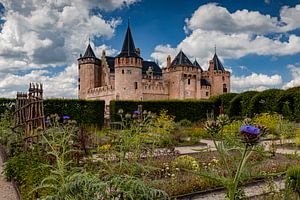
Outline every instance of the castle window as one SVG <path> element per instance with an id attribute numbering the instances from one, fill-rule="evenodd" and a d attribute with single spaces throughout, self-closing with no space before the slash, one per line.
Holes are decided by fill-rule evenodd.
<path id="1" fill-rule="evenodd" d="M 79 83 L 78 88 L 80 91 L 80 85 Z"/>
<path id="2" fill-rule="evenodd" d="M 188 79 L 188 85 L 190 85 L 190 79 Z"/>
<path id="3" fill-rule="evenodd" d="M 226 84 L 223 84 L 223 93 L 227 93 L 227 89 Z"/>
<path id="4" fill-rule="evenodd" d="M 225 77 L 223 75 L 222 78 L 223 82 L 225 79 Z"/>
<path id="5" fill-rule="evenodd" d="M 206 92 L 206 96 L 209 96 L 209 92 Z"/>
<path id="6" fill-rule="evenodd" d="M 122 74 L 124 74 L 124 70 L 122 70 Z"/>
<path id="7" fill-rule="evenodd" d="M 136 82 L 134 82 L 135 89 L 138 89 L 138 83 Z"/>
<path id="8" fill-rule="evenodd" d="M 80 78 L 78 78 L 78 82 L 80 82 Z"/>
<path id="9" fill-rule="evenodd" d="M 131 70 L 127 70 L 127 74 L 131 74 Z"/>

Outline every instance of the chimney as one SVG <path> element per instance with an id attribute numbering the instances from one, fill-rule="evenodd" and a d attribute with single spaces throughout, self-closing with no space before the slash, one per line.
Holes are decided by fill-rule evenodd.
<path id="1" fill-rule="evenodd" d="M 172 56 L 168 55 L 167 60 L 167 68 L 171 66 L 171 57 Z"/>
<path id="2" fill-rule="evenodd" d="M 137 48 L 135 49 L 138 56 L 140 56 L 140 48 Z"/>

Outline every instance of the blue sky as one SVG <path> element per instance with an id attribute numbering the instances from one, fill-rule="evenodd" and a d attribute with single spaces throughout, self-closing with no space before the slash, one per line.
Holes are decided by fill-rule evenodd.
<path id="1" fill-rule="evenodd" d="M 136 46 L 140 48 L 144 59 L 156 60 L 163 68 L 167 54 L 174 57 L 181 48 L 192 60 L 196 58 L 203 68 L 207 68 L 207 64 L 213 53 L 216 44 L 218 54 L 226 68 L 232 71 L 232 90 L 238 92 L 249 90 L 261 90 L 269 88 L 284 88 L 300 85 L 300 1 L 260 0 L 236 1 L 160 0 L 80 0 L 74 1 L 68 0 L 62 1 L 42 0 L 37 3 L 33 0 L 3 0 L 0 10 L 0 43 L 0 86 L 1 96 L 14 96 L 17 90 L 26 90 L 26 84 L 31 81 L 44 82 L 48 97 L 77 97 L 77 66 L 76 59 L 80 53 L 84 53 L 89 36 L 96 53 L 100 58 L 101 52 L 105 48 L 108 55 L 116 55 L 121 48 L 127 26 L 127 19 L 130 18 L 131 27 Z"/>

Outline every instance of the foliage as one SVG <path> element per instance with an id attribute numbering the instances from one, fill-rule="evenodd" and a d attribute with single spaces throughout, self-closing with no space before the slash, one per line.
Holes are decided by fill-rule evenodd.
<path id="1" fill-rule="evenodd" d="M 214 102 L 215 112 L 215 114 L 223 114 L 221 113 L 220 112 L 221 107 L 224 114 L 229 114 L 229 109 L 231 100 L 237 96 L 239 94 L 235 93 L 227 93 L 216 96 L 213 96 L 209 99 L 212 100 Z"/>
<path id="2" fill-rule="evenodd" d="M 50 116 L 51 114 L 55 114 L 55 113 L 61 116 L 67 115 L 71 117 L 71 119 L 75 120 L 80 124 L 95 124 L 99 126 L 100 127 L 103 125 L 104 121 L 104 104 L 105 102 L 101 100 L 88 100 L 68 99 L 48 99 L 44 100 L 44 108 L 45 116 Z"/>
<path id="3" fill-rule="evenodd" d="M 120 119 L 118 113 L 119 109 L 124 109 L 124 113 L 132 113 L 139 106 L 137 105 L 142 105 L 144 110 L 147 110 L 158 114 L 161 110 L 168 110 L 168 115 L 175 116 L 175 121 L 179 121 L 183 119 L 189 120 L 193 122 L 206 119 L 206 113 L 214 110 L 214 102 L 207 100 L 162 100 L 156 101 L 154 100 L 150 101 L 111 101 L 110 104 L 111 117 L 112 121 L 119 121 Z"/>
<path id="4" fill-rule="evenodd" d="M 16 181 L 20 186 L 20 191 L 23 199 L 34 199 L 48 193 L 52 190 L 47 189 L 43 189 L 37 192 L 29 193 L 34 190 L 40 183 L 50 172 L 50 168 L 44 165 L 43 166 L 43 162 L 36 153 L 24 152 L 12 157 L 5 163 L 4 174 L 7 180 L 11 181 L 12 180 Z"/>
<path id="5" fill-rule="evenodd" d="M 254 96 L 259 93 L 256 91 L 247 91 L 235 96 L 230 102 L 230 104 L 228 110 L 228 114 L 230 117 L 237 116 L 250 116 L 251 114 L 249 108 L 250 102 L 253 96 Z"/>
<path id="6" fill-rule="evenodd" d="M 257 94 L 256 95 L 252 97 L 251 102 L 250 100 L 249 110 L 252 115 L 261 113 L 270 112 L 276 112 L 276 100 L 279 95 L 283 92 L 283 90 L 275 89 L 269 89 Z"/>
<path id="7" fill-rule="evenodd" d="M 287 187 L 298 194 L 298 197 L 300 197 L 300 168 L 299 166 L 296 166 L 289 168 L 286 173 L 286 183 Z"/>
<path id="8" fill-rule="evenodd" d="M 190 120 L 184 119 L 182 121 L 181 119 L 178 123 L 180 126 L 185 127 L 191 127 L 192 126 L 192 122 Z"/>
<path id="9" fill-rule="evenodd" d="M 268 128 L 269 132 L 269 134 L 277 135 L 277 136 L 279 135 L 278 128 L 280 120 L 280 118 L 279 114 L 275 113 L 272 114 L 268 113 L 262 113 L 258 115 L 256 115 L 253 119 L 253 124 L 258 125 L 263 125 Z"/>
<path id="10" fill-rule="evenodd" d="M 192 170 L 199 169 L 199 165 L 197 161 L 194 157 L 186 155 L 183 155 L 178 157 L 173 161 L 175 165 L 175 166 L 181 169 L 188 169 Z"/>

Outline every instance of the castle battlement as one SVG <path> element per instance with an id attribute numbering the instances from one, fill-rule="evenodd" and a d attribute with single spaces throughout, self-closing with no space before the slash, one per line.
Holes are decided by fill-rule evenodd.
<path id="1" fill-rule="evenodd" d="M 112 85 L 108 86 L 103 86 L 89 89 L 87 92 L 87 95 L 90 96 L 95 95 L 99 96 L 103 95 L 107 93 L 115 92 L 115 91 Z"/>

